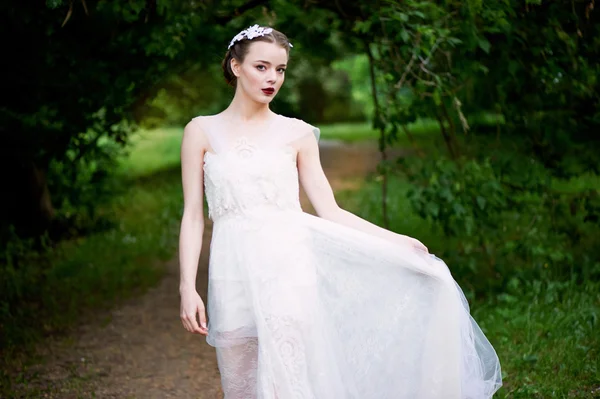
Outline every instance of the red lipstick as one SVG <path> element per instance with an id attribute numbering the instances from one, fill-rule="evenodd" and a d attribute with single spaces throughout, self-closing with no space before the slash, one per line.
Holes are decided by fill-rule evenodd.
<path id="1" fill-rule="evenodd" d="M 274 93 L 274 88 L 265 88 L 263 89 L 262 90 L 265 95 L 273 95 Z"/>

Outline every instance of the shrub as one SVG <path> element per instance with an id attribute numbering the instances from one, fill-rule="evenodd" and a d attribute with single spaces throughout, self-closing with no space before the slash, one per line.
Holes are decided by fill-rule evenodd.
<path id="1" fill-rule="evenodd" d="M 455 239 L 454 244 L 445 248 L 443 255 L 459 274 L 472 274 L 482 278 L 476 279 L 475 289 L 502 289 L 511 277 L 524 278 L 597 278 L 600 274 L 599 252 L 594 237 L 599 237 L 600 229 L 597 222 L 600 214 L 600 199 L 597 190 L 587 190 L 575 194 L 559 192 L 553 189 L 552 180 L 543 168 L 531 160 L 531 168 L 510 174 L 506 169 L 501 170 L 488 159 L 482 161 L 461 159 L 457 162 L 442 158 L 432 161 L 411 158 L 410 163 L 400 162 L 401 167 L 413 186 L 408 195 L 411 205 L 419 216 L 442 229 L 446 237 Z"/>

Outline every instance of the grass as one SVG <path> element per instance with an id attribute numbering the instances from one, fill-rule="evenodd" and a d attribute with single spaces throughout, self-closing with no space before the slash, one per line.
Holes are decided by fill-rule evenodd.
<path id="1" fill-rule="evenodd" d="M 379 131 L 372 128 L 371 123 L 364 123 L 339 123 L 328 125 L 318 126 L 321 130 L 321 139 L 330 140 L 339 140 L 345 142 L 355 142 L 368 140 L 375 141 L 379 138 Z M 439 128 L 436 121 L 428 120 L 420 120 L 407 126 L 407 128 L 413 137 L 418 137 L 422 139 L 431 135 L 432 132 L 437 132 Z M 399 132 L 399 145 L 410 143 L 404 132 Z"/>
<path id="2" fill-rule="evenodd" d="M 501 398 L 587 398 L 600 397 L 600 363 L 599 327 L 600 285 L 597 281 L 580 284 L 572 281 L 558 282 L 547 282 L 533 281 L 523 286 L 516 284 L 512 292 L 501 294 L 482 303 L 473 304 L 474 316 L 494 346 L 501 360 L 503 371 L 504 385 L 496 397 Z"/>
<path id="3" fill-rule="evenodd" d="M 180 164 L 180 149 L 183 132 L 183 127 L 171 127 L 167 128 L 148 130 L 141 130 L 134 134 L 131 138 L 129 149 L 129 155 L 119 162 L 119 174 L 124 177 L 133 178 L 150 175 L 155 172 L 167 169 L 172 169 L 179 168 Z"/>

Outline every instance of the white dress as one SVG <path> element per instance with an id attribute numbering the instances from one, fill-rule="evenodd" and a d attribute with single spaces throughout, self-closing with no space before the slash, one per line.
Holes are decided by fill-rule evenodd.
<path id="1" fill-rule="evenodd" d="M 443 261 L 436 257 L 303 212 L 300 206 L 298 174 L 294 150 L 290 143 L 307 135 L 319 137 L 318 129 L 300 120 L 277 115 L 272 123 L 258 136 L 247 137 L 221 130 L 214 117 L 199 117 L 212 148 L 204 159 L 204 183 L 210 218 L 214 221 L 210 250 L 208 302 L 209 332 L 207 342 L 216 348 L 225 399 L 251 398 L 268 399 L 473 399 L 490 398 L 501 385 L 500 364 L 494 349 L 470 315 L 467 301 Z"/>

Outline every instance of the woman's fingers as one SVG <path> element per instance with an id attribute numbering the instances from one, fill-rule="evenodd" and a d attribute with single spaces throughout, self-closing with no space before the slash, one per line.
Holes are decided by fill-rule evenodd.
<path id="1" fill-rule="evenodd" d="M 196 322 L 196 327 L 194 325 L 195 321 L 193 316 L 187 312 L 182 315 L 181 319 L 184 326 L 189 332 L 194 332 L 195 328 L 196 328 L 197 328 L 197 324 Z"/>
<path id="2" fill-rule="evenodd" d="M 195 333 L 202 333 L 202 330 L 199 325 L 196 316 L 196 312 L 195 312 L 191 315 L 190 319 L 190 323 L 192 328 L 192 332 Z"/>
<path id="3" fill-rule="evenodd" d="M 207 323 L 206 316 L 205 308 L 202 302 L 198 304 L 197 312 L 200 320 L 199 333 L 203 335 L 208 335 Z"/>
<path id="4" fill-rule="evenodd" d="M 207 333 L 206 329 L 201 328 L 197 321 L 195 312 L 190 314 L 185 314 L 182 318 L 182 322 L 184 326 L 189 332 L 201 334 L 206 335 L 205 332 Z"/>
<path id="5" fill-rule="evenodd" d="M 190 332 L 204 335 L 208 335 L 208 331 L 206 323 L 206 317 L 204 303 L 196 291 L 192 292 L 187 292 L 182 295 L 181 302 L 181 320 L 184 328 Z M 200 324 L 198 321 L 199 318 Z"/>
<path id="6" fill-rule="evenodd" d="M 206 317 L 205 312 L 203 307 L 199 307 L 192 313 L 184 313 L 181 317 L 182 323 L 185 329 L 190 332 L 204 335 L 208 335 L 208 330 L 206 326 Z M 198 323 L 197 317 L 199 317 L 201 323 Z"/>

